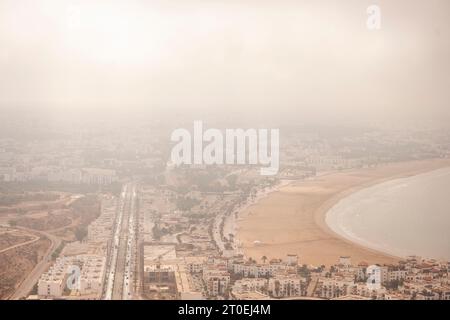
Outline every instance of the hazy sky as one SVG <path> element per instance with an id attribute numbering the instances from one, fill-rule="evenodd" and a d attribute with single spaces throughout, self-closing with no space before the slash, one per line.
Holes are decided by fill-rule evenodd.
<path id="1" fill-rule="evenodd" d="M 226 0 L 140 1 L 0 0 L 0 108 L 28 107 L 34 110 L 54 110 L 74 112 L 85 110 L 118 110 L 124 112 L 146 110 L 150 114 L 164 110 L 171 114 L 236 114 L 298 121 L 323 118 L 329 121 L 351 120 L 358 121 L 392 119 L 450 119 L 450 0 L 382 0 L 270 1 Z M 381 7 L 381 30 L 371 31 L 366 27 L 367 7 L 373 3 Z"/>

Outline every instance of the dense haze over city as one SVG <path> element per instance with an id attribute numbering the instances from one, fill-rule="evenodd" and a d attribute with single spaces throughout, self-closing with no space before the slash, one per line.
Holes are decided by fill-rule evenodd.
<path id="1" fill-rule="evenodd" d="M 446 192 L 450 186 L 450 2 L 446 0 L 349 0 L 341 1 L 235 0 L 111 1 L 91 0 L 0 0 L 0 299 L 129 300 L 450 300 L 450 236 L 449 199 Z"/>
<path id="2" fill-rule="evenodd" d="M 0 5 L 0 70 L 0 107 L 4 110 L 20 109 L 39 114 L 68 116 L 83 114 L 108 119 L 137 111 L 139 120 L 155 115 L 171 117 L 176 114 L 194 118 L 207 116 L 244 118 L 250 121 L 261 120 L 294 123 L 302 122 L 405 123 L 428 121 L 442 122 L 449 119 L 447 86 L 450 75 L 449 53 L 450 47 L 450 4 L 446 0 L 420 1 L 376 1 L 381 8 L 381 30 L 371 31 L 366 26 L 367 8 L 373 2 L 354 0 L 341 2 L 333 1 L 126 1 L 15 1 L 1 0 Z"/>

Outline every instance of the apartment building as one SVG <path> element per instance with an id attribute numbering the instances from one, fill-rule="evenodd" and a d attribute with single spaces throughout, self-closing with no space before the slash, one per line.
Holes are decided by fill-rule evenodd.
<path id="1" fill-rule="evenodd" d="M 110 185 L 117 180 L 116 171 L 114 170 L 95 168 L 67 168 L 56 166 L 37 166 L 32 168 L 28 175 L 31 180 L 45 180 L 51 182 L 62 182 L 74 184 Z"/>
<path id="2" fill-rule="evenodd" d="M 269 280 L 264 278 L 242 278 L 244 279 L 236 280 L 232 288 L 233 293 L 246 292 L 257 291 L 261 291 L 267 289 L 268 287 Z"/>
<path id="3" fill-rule="evenodd" d="M 46 273 L 42 274 L 38 282 L 38 295 L 41 297 L 61 297 L 64 291 L 68 274 L 67 273 L 67 267 L 65 263 L 59 259 L 58 259 L 54 265 L 50 267 L 50 268 Z"/>
<path id="4" fill-rule="evenodd" d="M 336 298 L 341 296 L 350 294 L 350 289 L 353 285 L 355 281 L 347 279 L 323 278 L 320 277 L 318 287 L 316 294 L 320 297 L 329 299 Z"/>
<path id="5" fill-rule="evenodd" d="M 58 258 L 48 271 L 41 276 L 38 282 L 38 295 L 42 297 L 51 298 L 63 298 L 65 289 L 80 295 L 92 295 L 98 299 L 101 295 L 106 271 L 106 257 L 95 255 L 78 255 L 76 256 Z M 70 280 L 71 286 L 67 285 Z"/>
<path id="6" fill-rule="evenodd" d="M 112 237 L 113 228 L 116 215 L 115 216 L 116 211 L 115 202 L 111 199 L 102 199 L 102 211 L 101 215 L 88 226 L 87 241 L 97 243 L 101 242 L 105 243 L 109 241 Z"/>
<path id="7" fill-rule="evenodd" d="M 351 257 L 349 256 L 341 256 L 339 259 L 339 265 L 341 265 L 345 267 L 350 267 L 351 265 Z"/>
<path id="8" fill-rule="evenodd" d="M 268 286 L 268 291 L 270 295 L 276 298 L 289 297 L 295 297 L 306 296 L 306 292 L 307 282 L 305 278 L 300 277 L 296 275 L 278 275 L 275 277 L 269 279 Z"/>
<path id="9" fill-rule="evenodd" d="M 203 279 L 206 286 L 207 294 L 212 297 L 221 296 L 226 295 L 230 284 L 230 275 L 227 270 L 215 269 L 203 269 Z"/>
<path id="10" fill-rule="evenodd" d="M 117 180 L 116 174 L 115 170 L 102 169 L 92 168 L 83 168 L 82 170 L 81 168 L 82 180 L 81 178 L 82 183 L 88 184 L 107 185 L 111 184 Z"/>
<path id="11" fill-rule="evenodd" d="M 285 263 L 288 265 L 293 266 L 297 266 L 298 264 L 298 255 L 294 254 L 288 254 L 285 259 Z"/>
<path id="12" fill-rule="evenodd" d="M 350 294 L 351 294 L 368 298 L 382 299 L 387 292 L 387 291 L 384 287 L 376 288 L 370 287 L 365 283 L 355 283 L 349 287 L 349 290 Z"/>
<path id="13" fill-rule="evenodd" d="M 87 256 L 83 259 L 80 277 L 79 282 L 79 295 L 96 295 L 99 299 L 102 292 L 103 285 L 106 272 L 106 258 L 92 255 L 93 256 Z"/>
<path id="14" fill-rule="evenodd" d="M 191 273 L 201 273 L 203 270 L 203 266 L 207 260 L 207 258 L 205 257 L 200 257 L 188 256 L 190 257 L 185 257 L 184 259 L 186 266 L 187 270 Z"/>
<path id="15" fill-rule="evenodd" d="M 279 261 L 275 261 L 268 264 L 259 264 L 244 262 L 234 262 L 232 266 L 232 272 L 237 275 L 240 275 L 244 277 L 267 277 L 272 275 L 279 271 L 285 271 L 287 268 L 286 264 L 280 263 Z"/>

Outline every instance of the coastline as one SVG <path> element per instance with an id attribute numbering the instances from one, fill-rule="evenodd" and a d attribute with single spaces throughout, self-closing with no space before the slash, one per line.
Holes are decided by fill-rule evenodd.
<path id="1" fill-rule="evenodd" d="M 375 249 L 366 247 L 361 243 L 353 242 L 343 236 L 336 233 L 329 227 L 326 221 L 327 212 L 342 199 L 355 192 L 390 180 L 408 177 L 450 166 L 450 159 L 431 159 L 385 164 L 371 168 L 346 170 L 326 173 L 309 180 L 296 181 L 269 194 L 257 203 L 240 212 L 237 221 L 238 226 L 237 237 L 244 255 L 259 260 L 263 256 L 270 258 L 282 258 L 287 254 L 297 254 L 301 263 L 317 265 L 333 265 L 341 255 L 350 255 L 354 263 L 362 261 L 369 263 L 393 263 L 402 258 Z"/>
<path id="2" fill-rule="evenodd" d="M 224 217 L 224 222 L 222 230 L 223 235 L 227 235 L 232 234 L 234 239 L 235 239 L 232 243 L 233 249 L 237 254 L 241 254 L 240 243 L 237 236 L 238 232 L 238 223 L 239 219 L 243 217 L 244 213 L 251 207 L 274 192 L 278 191 L 281 188 L 290 185 L 293 181 L 285 180 L 281 180 L 279 183 L 271 187 L 258 191 L 254 199 L 250 199 L 245 202 L 239 206 L 236 210 L 236 214 L 231 214 Z M 223 244 L 218 244 L 219 248 L 222 250 Z M 216 244 L 218 241 L 216 238 Z"/>

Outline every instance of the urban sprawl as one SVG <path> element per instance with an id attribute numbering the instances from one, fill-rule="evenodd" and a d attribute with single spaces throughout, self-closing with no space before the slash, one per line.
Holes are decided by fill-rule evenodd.
<path id="1" fill-rule="evenodd" d="M 46 135 L 45 130 L 35 132 L 35 136 L 21 136 L 21 130 L 17 130 L 17 138 L 0 139 L 0 299 L 216 299 L 381 299 L 450 300 L 449 261 L 438 261 L 425 257 L 411 256 L 389 265 L 379 264 L 381 287 L 367 286 L 369 264 L 337 252 L 335 265 L 311 265 L 298 254 L 275 257 L 245 256 L 238 235 L 239 213 L 279 185 L 312 178 L 323 172 L 375 166 L 387 163 L 412 160 L 449 157 L 450 135 L 446 132 L 422 129 L 411 132 L 361 129 L 333 132 L 333 128 L 313 131 L 300 127 L 280 127 L 280 168 L 277 175 L 268 177 L 259 175 L 259 166 L 245 165 L 224 165 L 220 166 L 190 165 L 175 166 L 170 161 L 170 128 L 159 128 L 160 124 L 152 123 L 146 126 L 129 128 L 112 128 L 101 124 L 89 130 L 63 128 L 61 134 Z"/>

